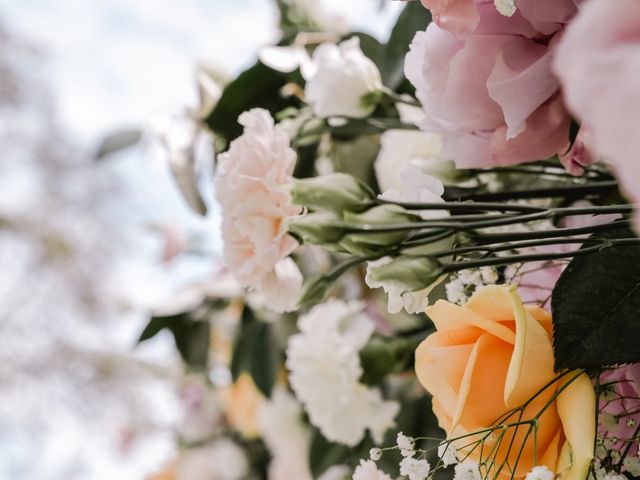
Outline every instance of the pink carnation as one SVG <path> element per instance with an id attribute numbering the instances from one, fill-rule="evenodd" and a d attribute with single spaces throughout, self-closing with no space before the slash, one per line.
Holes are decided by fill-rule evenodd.
<path id="1" fill-rule="evenodd" d="M 594 148 L 615 168 L 624 191 L 636 202 L 640 201 L 640 160 L 638 155 L 640 151 L 640 137 L 638 130 L 640 119 L 640 0 L 591 0 L 586 2 L 580 13 L 568 28 L 558 45 L 553 67 L 561 82 L 567 105 L 583 124 L 590 129 Z"/>
<path id="2" fill-rule="evenodd" d="M 453 159 L 460 168 L 483 167 L 514 164 L 538 160 L 565 153 L 568 148 L 570 118 L 563 105 L 558 82 L 551 72 L 552 50 L 556 40 L 553 35 L 576 11 L 574 0 L 554 0 L 554 6 L 547 1 L 520 1 L 515 15 L 507 17 L 498 13 L 492 1 L 478 0 L 422 1 L 433 8 L 436 22 L 429 25 L 426 32 L 417 32 L 405 61 L 405 74 L 416 88 L 418 97 L 424 107 L 426 118 L 421 126 L 424 131 L 444 134 L 446 155 Z M 547 9 L 541 9 L 541 3 L 548 5 Z"/>
<path id="3" fill-rule="evenodd" d="M 295 300 L 296 287 L 300 286 L 302 279 L 300 272 L 287 257 L 299 244 L 287 232 L 289 219 L 299 214 L 300 208 L 292 204 L 289 189 L 297 154 L 290 148 L 288 135 L 276 125 L 268 112 L 262 109 L 254 109 L 240 115 L 239 121 L 245 128 L 243 135 L 232 142 L 229 150 L 219 157 L 219 164 L 215 182 L 217 198 L 222 208 L 222 233 L 224 244 L 224 258 L 228 267 L 243 286 L 258 287 L 266 297 L 267 305 L 276 310 L 282 311 L 291 309 Z M 289 294 L 284 300 L 279 285 L 287 285 Z"/>

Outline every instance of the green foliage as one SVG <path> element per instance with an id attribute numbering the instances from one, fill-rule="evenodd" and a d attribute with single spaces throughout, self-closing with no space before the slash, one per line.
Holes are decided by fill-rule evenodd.
<path id="1" fill-rule="evenodd" d="M 184 361 L 192 368 L 203 370 L 207 368 L 210 339 L 210 325 L 207 320 L 194 319 L 190 312 L 167 316 L 153 316 L 139 337 L 139 342 L 147 340 L 155 336 L 163 329 L 168 329 L 173 335 L 177 347 Z"/>
<path id="2" fill-rule="evenodd" d="M 638 343 L 640 336 L 640 246 L 634 245 L 622 246 L 618 245 L 602 249 L 597 253 L 575 257 L 566 268 L 553 290 L 552 303 L 556 369 L 593 367 L 640 361 L 640 347 Z M 617 230 L 596 235 L 600 238 L 634 238 L 632 231 Z"/>
<path id="3" fill-rule="evenodd" d="M 363 371 L 361 382 L 370 385 L 377 385 L 388 375 L 394 373 L 398 373 L 409 370 L 413 366 L 415 350 L 420 340 L 408 338 L 401 338 L 385 337 L 378 335 L 374 335 L 360 352 L 360 358 Z"/>
<path id="4" fill-rule="evenodd" d="M 274 385 L 282 362 L 282 353 L 271 324 L 259 320 L 249 308 L 245 307 L 242 316 L 242 322 L 234 343 L 233 354 L 231 365 L 231 371 L 234 382 L 244 372 L 249 373 L 258 388 L 266 397 L 270 397 Z"/>
<path id="5" fill-rule="evenodd" d="M 268 110 L 273 114 L 296 104 L 292 98 L 286 98 L 282 96 L 280 90 L 287 83 L 295 79 L 295 75 L 282 73 L 272 69 L 258 62 L 243 72 L 234 80 L 226 86 L 219 101 L 208 116 L 204 120 L 210 129 L 223 137 L 228 144 L 242 133 L 242 126 L 236 121 L 240 114 L 250 109 L 260 107 Z"/>
<path id="6" fill-rule="evenodd" d="M 328 441 L 317 428 L 313 428 L 312 432 L 310 449 L 309 454 L 309 464 L 313 478 L 317 478 L 323 474 L 327 469 L 334 465 L 343 464 L 347 462 L 352 456 L 352 449 L 342 444 Z"/>
<path id="7" fill-rule="evenodd" d="M 408 2 L 400 15 L 390 35 L 389 41 L 382 47 L 377 62 L 380 67 L 384 85 L 394 90 L 399 88 L 405 79 L 404 74 L 404 59 L 406 54 L 409 50 L 409 46 L 416 32 L 420 31 L 424 31 L 431 20 L 430 11 L 423 7 L 419 1 Z"/>

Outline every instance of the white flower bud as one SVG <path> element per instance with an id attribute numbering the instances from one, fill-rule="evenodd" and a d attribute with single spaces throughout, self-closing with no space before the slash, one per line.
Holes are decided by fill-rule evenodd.
<path id="1" fill-rule="evenodd" d="M 370 459 L 374 461 L 378 461 L 382 456 L 382 452 L 380 448 L 371 448 L 369 452 L 370 458 Z"/>

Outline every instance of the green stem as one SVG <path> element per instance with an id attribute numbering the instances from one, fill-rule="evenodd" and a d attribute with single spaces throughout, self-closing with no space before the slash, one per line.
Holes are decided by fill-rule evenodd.
<path id="1" fill-rule="evenodd" d="M 382 87 L 382 92 L 388 97 L 395 102 L 409 105 L 417 107 L 422 107 L 422 104 L 416 99 L 407 95 L 399 94 L 390 89 L 386 87 Z"/>
<path id="2" fill-rule="evenodd" d="M 485 266 L 492 266 L 507 265 L 515 263 L 519 263 L 550 260 L 568 258 L 597 252 L 603 249 L 615 246 L 634 245 L 640 245 L 640 239 L 618 239 L 610 240 L 601 245 L 583 248 L 569 252 L 548 253 L 516 255 L 505 257 L 490 258 L 445 264 L 442 267 L 443 273 L 451 272 L 473 268 L 477 268 Z"/>
<path id="3" fill-rule="evenodd" d="M 575 237 L 571 238 L 560 238 L 538 239 L 505 243 L 493 246 L 489 245 L 477 245 L 435 252 L 428 255 L 436 258 L 453 255 L 460 255 L 477 252 L 494 253 L 502 251 L 515 250 L 526 248 L 549 245 L 564 244 L 573 244 L 596 243 L 605 244 L 612 241 L 608 239 L 588 238 L 580 237 Z"/>
<path id="4" fill-rule="evenodd" d="M 563 197 L 583 197 L 588 195 L 597 194 L 618 190 L 618 183 L 614 180 L 610 180 L 569 186 L 519 190 L 489 193 L 461 192 L 457 194 L 454 192 L 449 193 L 445 191 L 445 196 L 447 200 L 456 200 L 461 201 L 466 200 L 495 201 L 521 199 L 548 198 Z"/>
<path id="5" fill-rule="evenodd" d="M 552 230 L 547 230 L 527 232 L 517 232 L 490 234 L 482 233 L 477 233 L 475 239 L 480 244 L 490 244 L 504 242 L 523 240 L 547 238 L 554 238 L 594 233 L 624 228 L 628 228 L 632 224 L 627 220 L 618 220 L 611 223 L 572 228 L 560 228 Z"/>

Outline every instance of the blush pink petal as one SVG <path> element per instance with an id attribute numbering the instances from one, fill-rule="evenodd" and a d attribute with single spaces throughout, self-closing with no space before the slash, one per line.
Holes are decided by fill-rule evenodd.
<path id="1" fill-rule="evenodd" d="M 521 134 L 511 140 L 507 140 L 507 126 L 503 125 L 492 134 L 492 160 L 494 165 L 509 165 L 549 158 L 559 152 L 566 151 L 569 145 L 569 136 L 570 118 L 565 109 L 561 98 L 557 96 L 556 98 L 540 107 L 531 115 L 527 118 L 524 129 Z"/>
<path id="2" fill-rule="evenodd" d="M 544 46 L 523 38 L 515 38 L 507 47 L 503 49 L 487 82 L 487 87 L 490 97 L 499 104 L 502 110 L 507 127 L 507 140 L 513 139 L 524 130 L 526 121 L 529 116 L 558 90 L 559 83 L 551 73 L 551 52 Z"/>
<path id="3" fill-rule="evenodd" d="M 640 120 L 640 88 L 638 88 L 640 75 L 640 2 L 636 0 L 616 0 L 615 5 L 605 0 L 592 0 L 584 3 L 581 12 L 569 26 L 558 46 L 553 68 L 561 81 L 567 104 L 581 122 L 591 130 L 595 149 L 614 167 L 625 193 L 635 201 L 640 201 L 640 162 L 637 157 L 640 150 L 640 136 L 637 131 Z"/>

